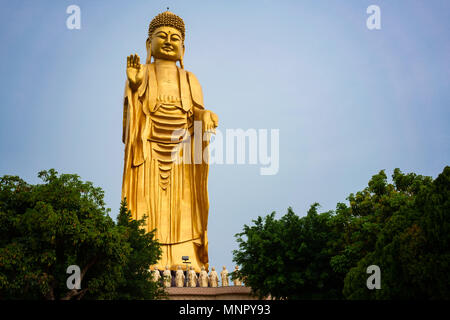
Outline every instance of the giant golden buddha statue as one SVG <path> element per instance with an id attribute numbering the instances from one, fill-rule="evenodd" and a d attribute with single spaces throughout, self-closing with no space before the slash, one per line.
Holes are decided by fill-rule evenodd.
<path id="1" fill-rule="evenodd" d="M 196 272 L 200 272 L 202 266 L 208 267 L 208 244 L 207 229 L 209 204 L 207 188 L 208 169 L 207 150 L 209 139 L 202 138 L 215 130 L 218 124 L 218 117 L 212 112 L 204 108 L 201 86 L 194 74 L 184 69 L 183 63 L 185 32 L 184 20 L 172 13 L 167 11 L 156 16 L 150 23 L 146 44 L 147 54 L 146 64 L 140 64 L 140 57 L 135 54 L 127 57 L 127 77 L 124 100 L 123 135 L 122 139 L 125 144 L 125 153 L 122 192 L 122 199 L 126 198 L 133 217 L 139 219 L 146 215 L 146 229 L 150 231 L 156 228 L 156 238 L 162 244 L 163 254 L 156 267 L 161 271 L 167 266 L 174 271 L 182 261 L 182 256 L 188 256 Z M 194 134 L 194 128 L 200 128 L 201 135 Z M 184 143 L 189 148 L 181 148 Z"/>

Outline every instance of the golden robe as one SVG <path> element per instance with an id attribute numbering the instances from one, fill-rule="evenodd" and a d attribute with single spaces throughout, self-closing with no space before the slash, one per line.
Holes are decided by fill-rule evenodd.
<path id="1" fill-rule="evenodd" d="M 178 265 L 182 264 L 182 256 L 188 256 L 196 272 L 200 272 L 202 266 L 208 267 L 208 247 L 207 230 L 209 203 L 207 190 L 208 170 L 208 141 L 204 141 L 201 127 L 195 126 L 196 133 L 194 136 L 194 106 L 204 110 L 202 91 L 197 79 L 193 74 L 178 67 L 180 97 L 158 97 L 158 90 L 154 64 L 145 64 L 143 81 L 137 90 L 132 91 L 127 82 L 125 86 L 124 104 L 123 131 L 122 139 L 125 144 L 125 152 L 122 191 L 122 199 L 126 197 L 133 219 L 141 219 L 145 214 L 147 232 L 156 229 L 156 238 L 162 246 L 163 256 L 156 266 L 159 270 L 163 270 L 167 264 L 171 270 L 176 270 Z M 190 161 L 176 162 L 183 157 L 188 157 Z M 187 148 L 181 148 L 182 144 L 191 141 Z"/>

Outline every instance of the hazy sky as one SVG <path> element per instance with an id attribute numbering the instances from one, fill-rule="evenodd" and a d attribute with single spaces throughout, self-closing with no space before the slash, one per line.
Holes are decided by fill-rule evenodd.
<path id="1" fill-rule="evenodd" d="M 450 85 L 450 1 L 417 1 L 355 0 L 263 1 L 1 1 L 0 20 L 0 93 L 2 98 L 0 124 L 0 175 L 9 174 L 18 175 L 30 183 L 38 183 L 37 171 L 54 168 L 61 173 L 75 173 L 105 190 L 105 199 L 114 219 L 120 204 L 124 148 L 122 141 L 122 103 L 125 79 L 126 56 L 136 52 L 145 61 L 145 41 L 150 20 L 168 7 L 187 23 L 185 68 L 195 74 L 202 85 L 206 107 L 219 115 L 221 129 L 280 129 L 280 165 L 278 175 L 260 176 L 259 165 L 211 165 L 209 177 L 210 208 L 208 233 L 211 266 L 232 268 L 232 250 L 237 248 L 234 235 L 258 216 L 275 211 L 280 218 L 290 205 L 298 215 L 304 215 L 311 203 L 320 202 L 323 211 L 333 209 L 351 193 L 364 189 L 372 175 L 384 168 L 390 176 L 394 168 L 436 177 L 450 161 Z M 81 30 L 70 30 L 66 28 L 67 8 L 71 3 L 81 7 Z M 381 7 L 381 30 L 368 30 L 366 9 L 371 3 Z"/>

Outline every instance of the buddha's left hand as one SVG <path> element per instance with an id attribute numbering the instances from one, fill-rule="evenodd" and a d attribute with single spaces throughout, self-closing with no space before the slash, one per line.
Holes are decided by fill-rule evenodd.
<path id="1" fill-rule="evenodd" d="M 204 110 L 201 115 L 201 119 L 203 124 L 203 131 L 206 132 L 210 132 L 215 133 L 215 129 L 218 125 L 218 116 L 213 112 L 209 110 Z"/>

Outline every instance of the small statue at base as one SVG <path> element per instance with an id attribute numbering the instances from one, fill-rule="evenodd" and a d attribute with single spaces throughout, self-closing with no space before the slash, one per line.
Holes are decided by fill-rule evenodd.
<path id="1" fill-rule="evenodd" d="M 168 266 L 166 266 L 164 271 L 163 274 L 163 283 L 165 288 L 171 287 L 171 282 L 172 278 L 171 273 Z"/>
<path id="2" fill-rule="evenodd" d="M 218 287 L 218 283 L 219 279 L 217 272 L 216 272 L 214 267 L 212 267 L 212 271 L 210 272 L 209 279 L 210 287 Z"/>
<path id="3" fill-rule="evenodd" d="M 178 266 L 178 268 L 176 272 L 175 281 L 176 288 L 177 287 L 184 287 L 185 277 L 184 273 L 181 266 Z"/>
<path id="4" fill-rule="evenodd" d="M 153 268 L 151 269 L 152 274 L 152 278 L 154 282 L 159 283 L 161 278 L 161 276 L 159 270 L 157 268 Z"/>
<path id="5" fill-rule="evenodd" d="M 234 281 L 233 280 L 235 286 L 242 286 L 242 283 L 240 279 L 239 278 L 235 278 Z M 235 272 L 239 271 L 238 266 L 235 266 Z"/>
<path id="6" fill-rule="evenodd" d="M 191 265 L 188 275 L 188 286 L 191 287 L 197 287 L 197 276 L 193 267 Z"/>
<path id="7" fill-rule="evenodd" d="M 201 271 L 199 277 L 199 281 L 200 287 L 208 287 L 208 275 L 206 271 L 204 266 L 202 266 Z"/>
<path id="8" fill-rule="evenodd" d="M 222 285 L 223 287 L 228 286 L 229 286 L 228 271 L 225 266 L 223 266 L 223 270 L 221 272 Z"/>

